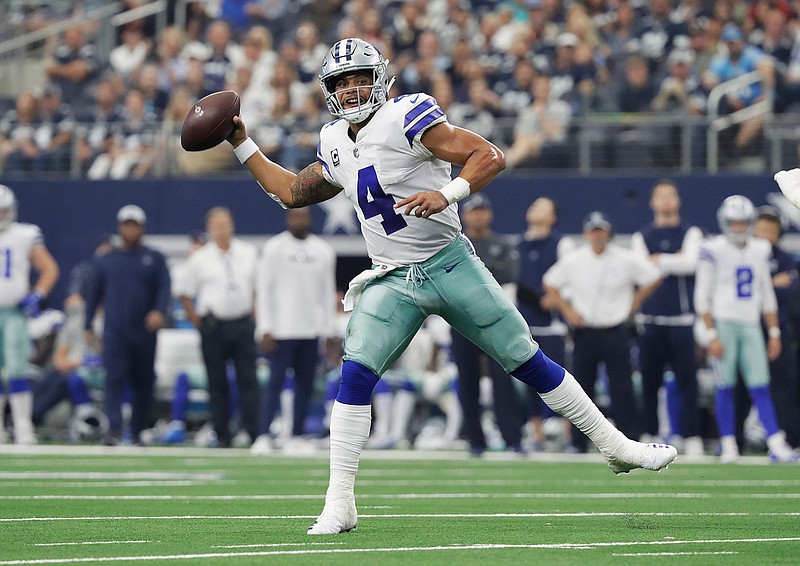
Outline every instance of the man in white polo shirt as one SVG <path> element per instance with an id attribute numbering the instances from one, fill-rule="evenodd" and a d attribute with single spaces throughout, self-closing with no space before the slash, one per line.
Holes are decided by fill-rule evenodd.
<path id="1" fill-rule="evenodd" d="M 631 377 L 632 369 L 630 359 L 631 337 L 629 321 L 645 299 L 653 292 L 660 282 L 660 271 L 650 262 L 627 249 L 610 242 L 613 230 L 611 222 L 602 212 L 594 211 L 584 220 L 583 229 L 586 243 L 561 257 L 543 276 L 543 286 L 553 299 L 572 331 L 574 343 L 573 368 L 576 378 L 590 396 L 594 392 L 599 364 L 604 363 L 608 377 L 612 416 L 617 427 L 630 437 L 638 438 L 640 425 Z M 586 436 L 575 429 L 573 433 L 573 444 L 578 451 L 586 451 Z"/>
<path id="2" fill-rule="evenodd" d="M 256 374 L 256 348 L 254 336 L 255 328 L 253 316 L 256 261 L 258 253 L 256 247 L 234 237 L 234 223 L 231 211 L 224 207 L 214 207 L 206 215 L 206 227 L 210 241 L 190 256 L 186 263 L 182 276 L 176 284 L 176 291 L 184 306 L 188 318 L 201 333 L 201 347 L 208 378 L 210 412 L 219 447 L 230 447 L 232 432 L 230 428 L 230 391 L 225 364 L 232 362 L 235 369 L 240 407 L 242 428 L 248 432 L 252 441 L 256 436 L 258 405 L 258 384 Z"/>

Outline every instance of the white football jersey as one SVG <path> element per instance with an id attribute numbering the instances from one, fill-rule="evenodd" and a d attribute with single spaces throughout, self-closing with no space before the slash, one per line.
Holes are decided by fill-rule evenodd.
<path id="1" fill-rule="evenodd" d="M 4 230 L 0 231 L 0 307 L 16 306 L 29 291 L 31 266 L 30 257 L 32 248 L 36 245 L 43 245 L 44 241 L 42 234 L 38 226 L 25 223 L 14 222 Z"/>
<path id="2" fill-rule="evenodd" d="M 425 94 L 412 94 L 389 100 L 378 109 L 368 124 L 360 130 L 354 142 L 348 134 L 349 124 L 344 120 L 333 121 L 322 128 L 317 156 L 323 167 L 326 180 L 344 189 L 344 193 L 354 204 L 370 257 L 375 263 L 402 266 L 427 260 L 453 240 L 462 229 L 455 204 L 441 212 L 426 218 L 404 215 L 404 208 L 393 209 L 395 203 L 418 192 L 437 190 L 451 180 L 451 164 L 433 156 L 420 140 L 423 133 L 432 126 L 446 121 L 446 117 L 433 97 Z"/>
<path id="3" fill-rule="evenodd" d="M 771 278 L 769 259 L 771 252 L 771 245 L 765 240 L 758 238 L 749 238 L 747 244 L 742 248 L 736 247 L 725 235 L 717 235 L 703 244 L 700 251 L 695 283 L 695 309 L 698 314 L 710 313 L 714 319 L 749 323 L 759 323 L 763 312 L 774 312 L 778 308 Z"/>

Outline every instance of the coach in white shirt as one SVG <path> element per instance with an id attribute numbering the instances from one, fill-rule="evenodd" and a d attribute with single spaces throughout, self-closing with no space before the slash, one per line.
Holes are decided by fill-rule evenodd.
<path id="1" fill-rule="evenodd" d="M 660 270 L 650 262 L 627 249 L 611 243 L 612 225 L 603 213 L 594 211 L 584 220 L 583 229 L 587 243 L 564 255 L 543 276 L 543 285 L 572 329 L 574 344 L 572 369 L 587 393 L 594 392 L 599 363 L 604 362 L 607 371 L 614 423 L 630 437 L 637 438 L 641 431 L 631 377 L 632 369 L 630 360 L 631 336 L 627 323 L 643 302 L 655 289 L 660 282 Z M 573 429 L 573 445 L 580 451 L 586 451 L 586 436 Z"/>
<path id="2" fill-rule="evenodd" d="M 257 270 L 257 335 L 260 339 L 262 348 L 270 357 L 270 377 L 263 391 L 259 419 L 259 437 L 251 450 L 256 454 L 268 452 L 271 446 L 269 429 L 279 406 L 279 399 L 288 367 L 294 370 L 295 392 L 292 428 L 293 444 L 301 443 L 312 394 L 314 378 L 319 360 L 320 338 L 330 338 L 336 335 L 335 322 L 336 314 L 335 253 L 331 246 L 321 238 L 311 233 L 311 216 L 308 208 L 287 210 L 286 222 L 287 230 L 270 239 L 263 247 Z"/>
<path id="3" fill-rule="evenodd" d="M 226 363 L 231 361 L 235 367 L 242 426 L 250 435 L 251 440 L 256 438 L 258 403 L 258 385 L 256 375 L 256 347 L 254 337 L 255 325 L 253 319 L 255 276 L 258 251 L 256 247 L 234 237 L 234 222 L 230 210 L 224 207 L 214 207 L 206 215 L 206 227 L 210 241 L 189 257 L 176 291 L 184 306 L 188 318 L 200 332 L 202 352 L 208 378 L 210 410 L 218 447 L 229 447 L 231 441 L 230 418 L 230 392 L 227 378 Z"/>

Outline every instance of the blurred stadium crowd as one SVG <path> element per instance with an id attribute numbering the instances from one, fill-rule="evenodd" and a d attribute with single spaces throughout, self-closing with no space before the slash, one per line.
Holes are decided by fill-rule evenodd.
<path id="1" fill-rule="evenodd" d="M 452 123 L 477 131 L 506 150 L 510 167 L 575 168 L 589 162 L 593 168 L 681 167 L 685 170 L 724 167 L 764 167 L 768 150 L 765 133 L 771 124 L 790 125 L 800 96 L 800 3 L 781 0 L 503 0 L 442 0 L 164 1 L 160 11 L 137 19 L 131 9 L 147 9 L 148 0 L 117 2 L 122 19 L 93 19 L 103 2 L 46 1 L 9 3 L 5 9 L 5 36 L 24 36 L 75 15 L 84 16 L 58 34 L 28 44 L 28 55 L 44 62 L 35 88 L 6 93 L 0 131 L 0 153 L 5 176 L 57 173 L 96 179 L 214 173 L 234 167 L 231 153 L 222 149 L 195 155 L 179 151 L 178 136 L 183 117 L 196 99 L 217 90 L 232 89 L 242 94 L 242 113 L 265 154 L 296 170 L 314 159 L 319 126 L 330 119 L 317 84 L 319 64 L 331 42 L 344 37 L 361 37 L 379 47 L 391 62 L 395 94 L 423 91 L 434 95 Z M 719 134 L 719 154 L 709 166 L 708 133 Z"/>

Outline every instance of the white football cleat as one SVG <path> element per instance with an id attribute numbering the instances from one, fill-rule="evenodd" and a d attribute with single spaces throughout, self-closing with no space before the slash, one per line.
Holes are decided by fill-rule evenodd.
<path id="1" fill-rule="evenodd" d="M 698 436 L 692 436 L 684 440 L 683 454 L 690 457 L 697 457 L 704 456 L 705 452 L 704 444 L 702 438 Z"/>
<path id="2" fill-rule="evenodd" d="M 796 463 L 800 461 L 800 457 L 796 451 L 785 441 L 785 432 L 781 431 L 767 438 L 768 451 L 771 461 L 777 463 Z"/>
<path id="3" fill-rule="evenodd" d="M 307 535 L 327 535 L 338 534 L 354 530 L 357 526 L 357 512 L 354 495 L 349 498 L 335 501 L 326 504 L 321 514 L 307 530 Z"/>
<path id="4" fill-rule="evenodd" d="M 250 454 L 256 456 L 262 456 L 272 454 L 274 451 L 272 440 L 270 436 L 266 434 L 258 436 L 250 447 L 249 450 Z"/>
<path id="5" fill-rule="evenodd" d="M 639 468 L 656 471 L 666 469 L 670 463 L 674 461 L 677 455 L 677 449 L 673 446 L 667 444 L 653 443 L 644 443 L 629 441 L 630 443 L 624 447 L 619 455 L 608 458 L 608 465 L 615 474 L 628 473 L 634 469 Z"/>
<path id="6" fill-rule="evenodd" d="M 737 462 L 740 455 L 737 442 L 734 436 L 724 436 L 720 438 L 720 462 L 724 464 L 731 464 Z"/>
<path id="7" fill-rule="evenodd" d="M 785 197 L 795 206 L 800 208 L 800 168 L 796 168 L 787 171 L 783 170 L 775 173 L 774 178 Z"/>

